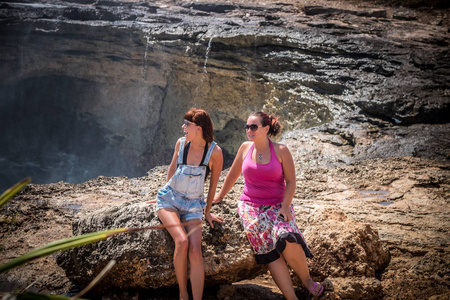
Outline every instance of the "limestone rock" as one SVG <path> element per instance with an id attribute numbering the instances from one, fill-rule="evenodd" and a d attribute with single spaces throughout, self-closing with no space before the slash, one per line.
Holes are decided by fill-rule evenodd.
<path id="1" fill-rule="evenodd" d="M 110 260 L 115 259 L 117 263 L 105 281 L 99 284 L 99 289 L 114 287 L 124 289 L 142 288 L 146 289 L 177 285 L 173 264 L 174 242 L 166 230 L 147 230 L 136 233 L 116 235 L 98 243 L 76 248 L 62 253 L 58 258 L 58 264 L 65 269 L 67 276 L 74 282 L 82 286 L 90 282 Z M 266 268 L 256 264 L 253 253 L 245 235 L 241 229 L 239 219 L 237 215 L 236 205 L 224 203 L 219 206 L 218 213 L 228 221 L 224 224 L 216 224 L 214 229 L 205 223 L 203 225 L 203 240 L 202 245 L 205 264 L 205 286 L 236 282 L 243 279 L 253 278 L 265 272 Z M 84 216 L 74 222 L 73 226 L 75 235 L 115 228 L 147 227 L 161 224 L 156 215 L 153 204 L 148 204 L 140 202 L 129 202 L 124 204 L 105 208 Z"/>
<path id="2" fill-rule="evenodd" d="M 407 10 L 373 5 L 374 1 L 355 7 L 348 1 L 306 1 L 303 7 L 294 1 L 259 1 L 253 4 L 213 5 L 183 1 L 155 0 L 151 4 L 141 1 L 40 1 L 29 1 L 1 3 L 0 49 L 2 53 L 0 78 L 2 94 L 1 129 L 6 146 L 2 151 L 0 182 L 6 188 L 20 179 L 12 175 L 14 171 L 31 176 L 34 183 L 0 212 L 7 222 L 0 222 L 1 263 L 52 241 L 70 236 L 72 219 L 102 207 L 130 201 L 145 201 L 153 197 L 160 176 L 164 182 L 167 167 L 140 178 L 150 167 L 170 162 L 173 146 L 180 133 L 180 121 L 186 109 L 195 104 L 212 112 L 216 138 L 223 150 L 226 161 L 232 159 L 244 137 L 242 125 L 251 109 L 263 109 L 280 115 L 286 130 L 285 141 L 293 155 L 298 175 L 295 203 L 311 213 L 318 206 L 335 206 L 357 221 L 357 230 L 365 241 L 352 247 L 363 259 L 346 256 L 347 246 L 360 235 L 343 229 L 346 241 L 332 239 L 331 229 L 307 222 L 307 217 L 298 220 L 306 231 L 309 244 L 315 250 L 316 258 L 310 262 L 313 276 L 321 279 L 328 276 L 327 296 L 332 299 L 364 296 L 368 298 L 379 292 L 377 279 L 381 280 L 383 299 L 449 299 L 449 294 L 449 166 L 449 10 Z M 55 292 L 70 285 L 52 256 L 13 270 L 0 279 Z M 390 248 L 391 261 L 384 271 L 377 272 L 384 256 L 370 239 L 371 231 L 361 223 L 368 224 L 379 232 L 383 244 Z M 170 244 L 163 232 L 148 232 L 112 238 L 130 249 L 134 241 L 153 234 Z M 258 294 L 247 294 L 238 288 L 233 299 L 278 299 L 278 293 L 271 298 L 263 288 Z M 328 238 L 335 257 L 331 260 L 315 247 L 320 247 L 321 237 Z M 96 256 L 106 262 L 110 251 L 94 247 L 92 253 L 83 249 L 83 257 Z M 82 262 L 73 259 L 66 263 L 80 269 L 83 262 L 93 268 L 94 261 Z M 206 237 L 212 232 L 204 226 L 204 245 L 212 245 Z M 350 266 L 343 266 L 336 253 L 350 260 Z M 448 1 L 439 0 L 441 8 L 448 8 Z M 212 250 L 205 246 L 205 260 Z M 129 261 L 140 259 L 130 252 Z M 327 224 L 343 225 L 325 218 Z M 138 224 L 153 224 L 151 218 Z M 47 185 L 35 183 L 66 181 Z M 98 244 L 107 247 L 109 240 Z M 316 212 L 312 218 L 324 217 Z M 72 271 L 73 281 L 79 275 Z M 117 221 L 110 217 L 108 225 Z M 325 267 L 315 260 L 328 263 Z M 320 234 L 309 229 L 315 227 Z"/>
<path id="3" fill-rule="evenodd" d="M 390 253 L 382 243 L 376 231 L 370 225 L 358 222 L 347 216 L 341 209 L 322 206 L 310 212 L 305 226 L 304 235 L 314 256 L 308 263 L 312 279 L 321 281 L 325 288 L 325 293 L 328 299 L 378 299 L 382 293 L 382 283 L 376 276 L 377 272 L 385 268 L 390 260 Z M 297 276 L 293 276 L 294 283 L 301 287 L 301 282 Z"/>
<path id="4" fill-rule="evenodd" d="M 388 265 L 390 257 L 388 251 L 383 246 L 376 231 L 369 225 L 360 223 L 345 215 L 341 210 L 334 208 L 321 207 L 313 211 L 308 219 L 308 225 L 305 230 L 304 233 L 308 240 L 311 250 L 315 256 L 311 265 L 311 274 L 323 277 L 347 277 L 351 276 L 368 277 L 374 278 L 376 271 L 384 268 Z"/>
<path id="5" fill-rule="evenodd" d="M 362 299 L 366 300 L 373 299 L 373 300 L 382 298 L 382 286 L 380 281 L 374 278 L 358 277 L 339 277 L 337 278 L 330 278 L 329 282 L 332 286 L 334 293 L 335 298 L 340 299 Z M 325 284 L 323 285 L 328 288 Z"/>
<path id="6" fill-rule="evenodd" d="M 58 258 L 58 264 L 65 269 L 67 276 L 76 284 L 87 285 L 111 259 L 116 260 L 117 264 L 98 289 L 114 287 L 124 289 L 144 289 L 175 286 L 176 282 L 172 258 L 174 247 L 173 240 L 165 230 L 148 230 L 135 233 L 118 235 L 101 242 L 73 249 L 62 253 Z M 349 218 L 341 211 L 333 209 L 318 209 L 308 219 L 309 225 L 305 231 L 305 235 L 315 256 L 311 265 L 312 275 L 319 278 L 334 277 L 364 277 L 375 282 L 375 271 L 384 268 L 389 261 L 389 254 L 384 250 L 376 232 L 368 225 L 359 223 Z M 246 279 L 251 279 L 267 271 L 266 266 L 257 266 L 251 248 L 241 227 L 236 206 L 236 200 L 230 200 L 215 207 L 216 212 L 226 219 L 226 224 L 216 224 L 214 229 L 204 222 L 203 229 L 203 241 L 202 245 L 205 262 L 206 286 L 229 284 Z M 78 235 L 111 228 L 156 226 L 160 224 L 155 213 L 154 205 L 138 202 L 129 202 L 121 205 L 105 208 L 84 216 L 74 222 L 74 234 Z M 372 295 L 372 289 L 365 291 Z M 378 281 L 377 289 L 382 287 Z"/>

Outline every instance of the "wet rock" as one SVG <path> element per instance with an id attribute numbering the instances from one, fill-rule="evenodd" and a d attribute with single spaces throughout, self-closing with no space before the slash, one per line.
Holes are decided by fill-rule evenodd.
<path id="1" fill-rule="evenodd" d="M 341 120 L 335 120 L 320 127 L 286 133 L 283 137 L 282 142 L 289 146 L 298 166 L 338 165 L 382 157 L 411 156 L 442 161 L 446 161 L 450 156 L 449 148 L 450 144 L 450 123 L 433 125 L 417 124 L 409 126 L 395 125 L 389 122 L 379 120 L 362 118 L 357 121 Z"/>
<path id="2" fill-rule="evenodd" d="M 403 20 L 416 20 L 417 18 L 416 14 L 414 11 L 401 7 L 400 7 L 396 9 L 395 10 L 393 14 L 393 18 Z"/>
<path id="3" fill-rule="evenodd" d="M 310 15 L 315 16 L 313 15 L 329 14 L 333 14 L 348 13 L 349 11 L 344 10 L 335 8 L 319 6 L 305 6 L 303 9 L 306 15 Z"/>
<path id="4" fill-rule="evenodd" d="M 0 12 L 0 51 L 5 54 L 0 62 L 0 86 L 4 99 L 0 117 L 5 120 L 4 124 L 17 124 L 0 128 L 10 149 L 19 149 L 23 151 L 0 150 L 2 169 L 21 174 L 26 171 L 39 183 L 59 181 L 82 182 L 101 175 L 139 177 L 152 167 L 170 162 L 174 144 L 181 132 L 174 120 L 181 120 L 184 112 L 194 104 L 212 113 L 217 137 L 225 154 L 225 165 L 230 167 L 237 145 L 246 138 L 243 132 L 229 130 L 237 122 L 243 123 L 250 111 L 264 108 L 282 117 L 287 131 L 319 126 L 348 115 L 367 114 L 407 125 L 421 123 L 447 123 L 449 112 L 449 38 L 446 23 L 440 26 L 396 19 L 389 16 L 387 9 L 366 7 L 357 9 L 339 2 L 326 5 L 298 5 L 290 0 L 286 3 L 262 3 L 169 1 L 139 2 L 95 1 L 54 1 L 39 1 L 3 3 Z M 47 136 L 48 146 L 41 145 L 39 136 Z M 0 184 L 15 179 L 10 176 L 2 176 Z M 40 122 L 48 119 L 48 126 Z M 30 133 L 29 127 L 39 131 Z"/>

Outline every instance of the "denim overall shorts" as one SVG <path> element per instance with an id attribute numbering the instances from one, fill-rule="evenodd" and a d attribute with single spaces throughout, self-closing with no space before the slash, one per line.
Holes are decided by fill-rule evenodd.
<path id="1" fill-rule="evenodd" d="M 204 198 L 204 185 L 207 167 L 213 150 L 216 143 L 212 142 L 207 151 L 202 164 L 199 166 L 194 166 L 183 164 L 183 153 L 185 146 L 185 139 L 184 136 L 181 140 L 179 154 L 178 152 L 177 167 L 175 173 L 165 186 L 158 190 L 156 209 L 157 211 L 163 208 L 169 208 L 174 209 L 180 214 L 180 219 L 188 221 L 192 219 L 202 219 L 203 215 L 203 209 L 206 205 Z"/>

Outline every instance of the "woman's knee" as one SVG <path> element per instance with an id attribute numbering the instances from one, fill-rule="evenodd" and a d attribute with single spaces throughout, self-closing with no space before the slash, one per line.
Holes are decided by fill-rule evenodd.
<path id="1" fill-rule="evenodd" d="M 182 251 L 187 253 L 189 246 L 189 239 L 185 236 L 181 236 L 174 239 L 175 244 L 175 248 L 179 251 Z"/>
<path id="2" fill-rule="evenodd" d="M 284 249 L 283 253 L 292 253 L 294 254 L 303 253 L 304 256 L 305 254 L 304 250 L 302 246 L 302 245 L 299 244 L 295 242 L 288 242 L 287 240 L 285 250 Z"/>
<path id="3" fill-rule="evenodd" d="M 189 248 L 189 257 L 190 261 L 199 261 L 203 260 L 202 251 L 201 247 L 196 247 L 191 245 Z"/>

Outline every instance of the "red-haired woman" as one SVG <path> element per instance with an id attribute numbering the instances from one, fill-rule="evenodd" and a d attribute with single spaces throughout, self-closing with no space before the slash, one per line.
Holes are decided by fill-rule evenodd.
<path id="1" fill-rule="evenodd" d="M 173 258 L 176 276 L 179 288 L 180 299 L 188 299 L 187 281 L 188 277 L 188 260 L 190 267 L 190 277 L 193 299 L 202 299 L 204 284 L 204 264 L 201 247 L 202 232 L 201 228 L 203 213 L 210 225 L 214 228 L 213 221 L 224 222 L 222 218 L 210 213 L 211 206 L 213 201 L 218 181 L 223 165 L 223 157 L 221 148 L 214 142 L 213 127 L 212 121 L 208 113 L 202 109 L 192 108 L 185 115 L 182 127 L 185 133 L 176 143 L 173 157 L 168 169 L 167 184 L 158 191 L 156 202 L 156 208 L 159 219 L 167 228 L 175 243 L 175 249 Z M 210 173 L 209 187 L 206 202 L 204 198 L 204 182 Z"/>
<path id="2" fill-rule="evenodd" d="M 290 152 L 285 145 L 273 142 L 268 138 L 278 134 L 281 130 L 281 125 L 277 118 L 262 112 L 256 112 L 249 116 L 245 125 L 248 141 L 242 144 L 228 173 L 220 191 L 214 199 L 214 203 L 219 203 L 231 189 L 242 172 L 245 180 L 244 188 L 238 206 L 238 210 L 243 227 L 254 250 L 257 263 L 262 264 L 267 264 L 275 282 L 287 299 L 297 299 L 290 276 L 288 264 L 300 278 L 304 286 L 315 296 L 320 296 L 324 290 L 323 286 L 311 279 L 305 257 L 313 257 L 294 219 L 294 212 L 291 204 L 296 186 L 295 166 Z"/>

